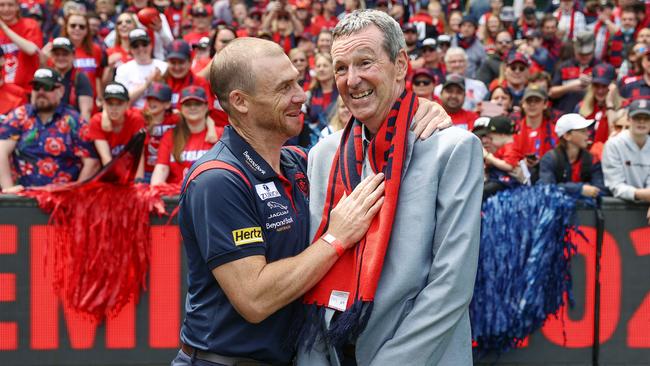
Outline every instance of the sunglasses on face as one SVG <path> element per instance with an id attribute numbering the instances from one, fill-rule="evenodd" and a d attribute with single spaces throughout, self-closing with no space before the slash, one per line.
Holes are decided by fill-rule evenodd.
<path id="1" fill-rule="evenodd" d="M 515 72 L 522 72 L 526 70 L 527 68 L 527 67 L 522 65 L 516 66 L 517 65 L 512 65 L 508 67 Z"/>
<path id="2" fill-rule="evenodd" d="M 52 85 L 39 83 L 33 83 L 33 90 L 39 92 L 37 91 L 43 90 L 47 92 L 49 92 L 55 89 L 56 87 L 56 85 Z"/>
<path id="3" fill-rule="evenodd" d="M 420 79 L 418 80 L 414 80 L 413 85 L 418 86 L 427 86 L 431 84 L 432 82 L 431 80 L 427 79 Z"/>
<path id="4" fill-rule="evenodd" d="M 149 45 L 147 42 L 137 42 L 131 45 L 132 50 L 133 49 L 141 48 L 145 47 Z"/>
<path id="5" fill-rule="evenodd" d="M 71 23 L 69 25 L 70 28 L 75 29 L 85 30 L 87 28 L 86 25 L 83 24 Z"/>
<path id="6" fill-rule="evenodd" d="M 436 50 L 434 48 L 426 47 L 427 48 L 423 48 L 422 52 L 425 53 L 431 52 L 435 52 Z"/>

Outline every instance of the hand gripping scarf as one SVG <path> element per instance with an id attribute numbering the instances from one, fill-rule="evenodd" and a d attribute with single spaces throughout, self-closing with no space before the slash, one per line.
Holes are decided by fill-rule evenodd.
<path id="1" fill-rule="evenodd" d="M 370 315 L 371 307 L 380 276 L 393 225 L 407 146 L 410 123 L 418 106 L 417 98 L 413 93 L 405 91 L 394 104 L 387 118 L 368 146 L 368 154 L 371 167 L 375 173 L 381 172 L 385 173 L 385 199 L 382 207 L 373 220 L 366 234 L 355 246 L 344 253 L 325 276 L 305 296 L 304 301 L 321 309 L 328 307 L 342 311 L 332 321 L 326 336 L 331 345 L 340 346 L 361 332 Z M 322 219 L 315 238 L 319 238 L 327 231 L 330 217 L 329 213 L 344 194 L 349 195 L 360 182 L 364 157 L 361 122 L 353 118 L 346 126 L 332 165 Z M 307 338 L 312 335 L 306 342 L 312 345 L 315 334 L 308 330 Z M 321 316 L 308 320 L 322 322 Z M 309 326 L 319 328 L 319 324 L 306 324 Z M 371 306 L 362 307 L 364 303 Z"/>

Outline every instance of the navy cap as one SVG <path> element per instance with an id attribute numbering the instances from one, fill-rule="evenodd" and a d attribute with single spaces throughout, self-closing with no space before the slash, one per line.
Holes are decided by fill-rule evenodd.
<path id="1" fill-rule="evenodd" d="M 632 101 L 629 105 L 628 109 L 628 113 L 629 117 L 633 117 L 639 115 L 646 115 L 650 116 L 650 100 L 646 99 L 639 99 Z"/>
<path id="2" fill-rule="evenodd" d="M 616 73 L 614 68 L 612 65 L 605 63 L 600 63 L 602 64 L 595 65 L 592 70 L 592 83 L 605 85 L 609 85 L 616 77 Z"/>
<path id="3" fill-rule="evenodd" d="M 104 100 L 113 99 L 117 99 L 129 102 L 129 96 L 128 92 L 126 88 L 123 84 L 116 82 L 110 82 L 105 86 L 104 93 Z"/>
<path id="4" fill-rule="evenodd" d="M 514 52 L 509 55 L 507 61 L 507 65 L 511 65 L 517 62 L 523 63 L 524 64 L 528 67 L 530 66 L 530 60 L 525 54 L 518 52 Z"/>
<path id="5" fill-rule="evenodd" d="M 408 22 L 401 26 L 403 32 L 409 32 L 407 31 L 417 32 L 416 26 L 412 23 Z"/>
<path id="6" fill-rule="evenodd" d="M 470 23 L 474 25 L 476 27 L 478 23 L 475 17 L 471 15 L 466 15 L 462 17 L 461 25 L 465 23 Z"/>
<path id="7" fill-rule="evenodd" d="M 433 74 L 429 69 L 425 68 L 419 68 L 415 70 L 413 74 L 413 79 L 414 81 L 416 77 L 421 76 L 425 76 L 430 79 L 433 80 L 435 79 Z"/>
<path id="8" fill-rule="evenodd" d="M 167 50 L 167 59 L 176 59 L 189 60 L 191 57 L 191 49 L 189 44 L 183 40 L 175 40 L 170 44 L 168 45 Z"/>
<path id="9" fill-rule="evenodd" d="M 201 87 L 193 85 L 185 88 L 181 90 L 180 99 L 181 104 L 189 100 L 197 100 L 206 103 L 208 102 L 205 90 Z"/>
<path id="10" fill-rule="evenodd" d="M 163 83 L 153 82 L 147 89 L 144 94 L 145 98 L 153 98 L 163 102 L 171 102 L 172 96 L 172 92 L 171 88 L 167 85 Z"/>

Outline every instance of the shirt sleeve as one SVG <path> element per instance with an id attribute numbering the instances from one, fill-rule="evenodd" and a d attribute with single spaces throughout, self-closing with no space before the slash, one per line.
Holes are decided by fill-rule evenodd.
<path id="1" fill-rule="evenodd" d="M 160 164 L 170 166 L 170 159 L 171 153 L 173 149 L 173 129 L 169 129 L 171 130 L 166 131 L 161 140 L 158 148 L 157 155 L 157 160 L 156 164 Z"/>
<path id="2" fill-rule="evenodd" d="M 22 122 L 17 116 L 15 110 L 8 114 L 6 120 L 0 124 L 0 140 L 6 140 L 10 139 L 14 140 L 18 140 L 22 134 L 22 130 L 21 126 Z"/>
<path id="3" fill-rule="evenodd" d="M 79 96 L 88 96 L 93 97 L 93 91 L 92 86 L 88 78 L 84 73 L 81 72 L 76 75 L 76 80 L 75 84 L 76 90 L 76 94 Z"/>
<path id="4" fill-rule="evenodd" d="M 256 211 L 254 194 L 246 183 L 235 173 L 221 169 L 212 169 L 203 173 L 187 184 L 186 190 L 181 200 L 179 218 L 184 237 L 191 237 L 195 241 L 204 260 L 211 270 L 226 263 L 249 256 L 265 254 L 266 246 L 262 231 L 262 223 Z M 220 187 L 216 191 L 213 187 Z"/>
<path id="5" fill-rule="evenodd" d="M 100 140 L 108 140 L 108 137 L 105 131 L 102 130 L 101 125 L 101 113 L 96 113 L 90 120 L 88 133 L 86 137 L 91 141 Z"/>

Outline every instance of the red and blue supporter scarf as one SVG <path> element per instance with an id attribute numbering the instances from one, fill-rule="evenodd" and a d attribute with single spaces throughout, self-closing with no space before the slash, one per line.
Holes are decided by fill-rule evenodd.
<path id="1" fill-rule="evenodd" d="M 411 92 L 405 90 L 394 104 L 387 118 L 367 147 L 368 157 L 373 173 L 385 173 L 385 193 L 384 202 L 379 212 L 374 218 L 366 234 L 354 247 L 343 254 L 325 276 L 305 295 L 304 302 L 321 308 L 330 307 L 331 294 L 347 294 L 346 309 L 333 319 L 325 337 L 330 343 L 338 347 L 360 333 L 370 315 L 372 307 L 361 307 L 373 303 L 393 225 L 398 202 L 398 198 L 408 141 L 408 132 L 411 120 L 418 107 L 417 97 Z M 328 228 L 331 211 L 345 193 L 348 197 L 362 179 L 362 168 L 364 160 L 364 149 L 362 135 L 363 124 L 358 119 L 352 119 L 345 128 L 331 168 L 325 203 L 321 222 L 315 238 L 322 236 Z M 308 320 L 307 328 L 319 329 L 323 319 L 319 316 Z M 307 330 L 307 337 L 315 336 L 314 332 Z"/>

